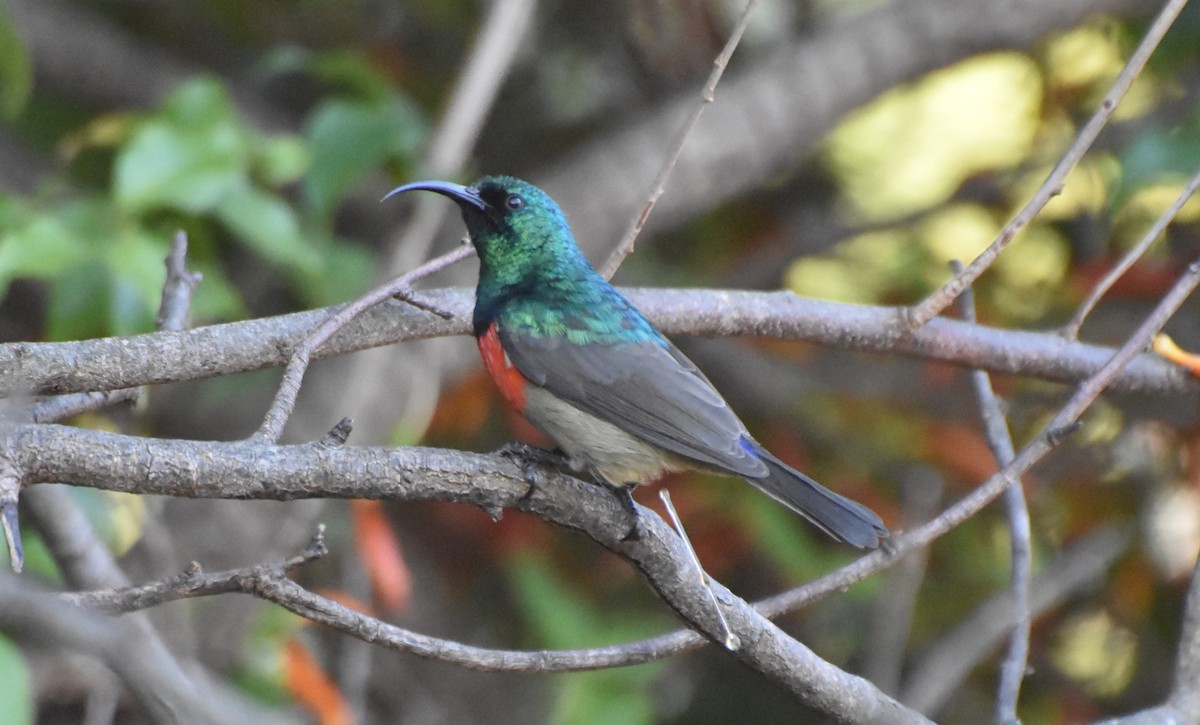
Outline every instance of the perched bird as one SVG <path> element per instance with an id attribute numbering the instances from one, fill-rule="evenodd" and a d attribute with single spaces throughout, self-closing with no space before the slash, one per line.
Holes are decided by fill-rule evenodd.
<path id="1" fill-rule="evenodd" d="M 494 175 L 467 186 L 441 181 L 422 181 L 398 187 L 384 198 L 416 189 L 445 195 L 458 204 L 481 263 L 472 326 L 484 363 L 507 401 L 558 445 L 575 471 L 588 471 L 624 495 L 628 507 L 634 511 L 628 488 L 672 470 L 695 468 L 741 476 L 836 539 L 861 548 L 875 548 L 890 535 L 878 516 L 865 506 L 830 491 L 802 473 L 786 465 L 755 441 L 708 379 L 627 300 L 596 271 L 582 254 L 558 205 L 538 187 L 514 178 Z"/>

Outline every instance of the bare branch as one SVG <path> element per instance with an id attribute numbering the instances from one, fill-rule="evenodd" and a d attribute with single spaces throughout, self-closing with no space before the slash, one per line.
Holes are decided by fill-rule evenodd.
<path id="1" fill-rule="evenodd" d="M 156 329 L 161 331 L 186 329 L 193 292 L 203 278 L 202 274 L 189 271 L 186 266 L 186 260 L 188 240 L 186 232 L 180 230 L 174 235 L 169 252 L 165 260 L 166 274 L 161 296 L 161 301 L 156 323 Z"/>
<path id="2" fill-rule="evenodd" d="M 940 317 L 909 336 L 899 333 L 900 308 L 844 304 L 797 297 L 791 293 L 708 290 L 621 289 L 665 333 L 713 336 L 751 335 L 817 343 L 845 349 L 892 353 L 1060 382 L 1079 382 L 1096 371 L 1113 354 L 1113 348 L 1067 341 L 1055 334 L 995 329 Z M 139 385 L 199 379 L 284 365 L 287 353 L 338 307 L 180 331 L 70 342 L 0 344 L 0 396 L 28 393 L 56 393 L 124 388 Z M 421 298 L 455 315 L 450 321 L 397 302 L 384 302 L 363 313 L 312 354 L 317 359 L 402 341 L 468 334 L 473 292 L 459 288 L 422 291 Z M 1112 382 L 1114 391 L 1175 395 L 1200 393 L 1200 384 L 1182 370 L 1154 355 L 1139 356 Z"/>
<path id="3" fill-rule="evenodd" d="M 1200 171 L 1197 171 L 1185 185 L 1180 194 L 1169 208 L 1162 213 L 1151 226 L 1139 242 L 1124 255 L 1120 262 L 1097 283 L 1086 299 L 1060 332 L 1069 339 L 1077 338 L 1080 329 L 1086 318 L 1115 282 L 1136 263 L 1162 234 L 1177 215 L 1187 201 L 1200 186 Z"/>
<path id="4" fill-rule="evenodd" d="M 142 391 L 142 387 L 134 387 L 113 390 L 82 392 L 49 397 L 34 404 L 24 413 L 30 422 L 43 423 L 58 422 L 75 416 L 128 402 L 132 403 L 138 400 Z"/>
<path id="5" fill-rule="evenodd" d="M 522 467 L 503 458 L 424 448 L 367 448 L 313 444 L 276 446 L 246 441 L 223 443 L 140 438 L 60 426 L 18 424 L 0 433 L 0 449 L 13 459 L 27 482 L 70 480 L 102 489 L 192 497 L 287 500 L 318 497 L 448 501 L 473 504 L 497 517 L 507 507 L 527 511 L 546 520 L 582 532 L 632 563 L 673 611 L 708 638 L 719 641 L 725 634 L 707 599 L 704 582 L 692 575 L 681 540 L 649 509 L 638 510 L 646 531 L 637 541 L 626 541 L 627 511 L 604 489 L 549 470 L 539 471 L 542 483 L 530 496 Z M 730 631 L 743 643 L 733 656 L 777 682 L 807 704 L 846 721 L 925 722 L 867 682 L 829 665 L 715 581 L 709 583 L 723 607 Z"/>
<path id="6" fill-rule="evenodd" d="M 496 515 L 506 506 L 527 510 L 553 522 L 583 531 L 633 563 L 675 611 L 710 638 L 720 638 L 721 629 L 693 578 L 685 576 L 686 553 L 674 549 L 682 546 L 657 517 L 642 511 L 649 533 L 637 542 L 622 541 L 626 524 L 619 504 L 593 487 L 552 472 L 533 496 L 527 496 L 524 473 L 508 461 L 432 449 L 332 448 L 324 445 L 266 446 L 251 442 L 223 443 L 146 439 L 53 426 L 14 425 L 4 432 L 2 449 L 26 481 L 71 480 L 106 489 L 196 497 L 295 499 L 319 496 L 445 500 L 472 503 Z M 1124 346 L 1078 390 L 1033 442 L 993 478 L 929 524 L 896 539 L 893 553 L 875 553 L 822 580 L 768 601 L 761 609 L 771 614 L 785 611 L 828 591 L 843 587 L 970 517 L 1051 448 L 1061 430 L 1068 428 L 1157 331 L 1200 282 L 1200 263 L 1193 264 Z M 866 683 L 828 666 L 716 583 L 712 583 L 720 600 L 727 604 L 730 630 L 745 644 L 735 655 L 812 703 L 812 690 L 839 695 L 819 706 L 852 720 L 909 713 Z"/>
<path id="7" fill-rule="evenodd" d="M 287 571 L 326 554 L 321 531 L 300 555 L 284 561 L 267 563 L 217 573 L 204 573 L 195 562 L 179 576 L 139 586 L 59 595 L 73 604 L 113 614 L 138 611 L 178 599 L 241 592 L 275 603 L 299 615 L 348 635 L 395 650 L 483 671 L 538 672 L 561 672 L 593 670 L 653 661 L 669 653 L 643 649 L 646 643 L 635 643 L 641 650 L 625 645 L 575 650 L 539 651 L 519 651 L 482 648 L 412 632 L 350 609 L 330 599 L 306 590 L 286 577 Z M 703 639 L 690 630 L 683 630 L 694 647 L 704 643 Z"/>
<path id="8" fill-rule="evenodd" d="M 60 486 L 39 486 L 24 493 L 26 509 L 64 580 L 72 587 L 93 589 L 127 586 L 129 581 L 87 518 L 66 489 Z M 183 711 L 180 720 L 208 722 L 226 722 L 245 715 L 220 685 L 206 680 L 193 664 L 186 673 L 180 661 L 168 650 L 157 631 L 145 615 L 132 616 L 124 629 L 124 651 L 155 669 L 158 692 L 154 700 L 142 703 L 151 713 L 160 707 L 162 700 Z M 193 290 L 200 278 L 186 270 L 186 238 L 181 231 L 175 238 L 165 262 L 167 272 L 157 324 L 160 328 L 186 325 Z M 48 399 L 33 406 L 24 413 L 34 422 L 42 422 L 97 409 L 102 406 L 137 398 L 141 388 L 127 388 L 113 391 L 75 393 Z M 130 686 L 130 692 L 140 696 L 145 691 Z"/>
<path id="9" fill-rule="evenodd" d="M 1054 196 L 1058 195 L 1067 176 L 1083 157 L 1112 115 L 1121 99 L 1141 72 L 1154 50 L 1185 5 L 1188 0 L 1168 0 L 1104 98 L 1099 108 L 1080 131 L 1075 140 L 1030 200 L 1006 226 L 995 240 L 969 264 L 963 272 L 956 275 L 941 288 L 909 310 L 906 323 L 908 329 L 915 330 L 926 324 L 947 307 L 988 268 L 1019 232 L 1023 230 Z"/>
<path id="10" fill-rule="evenodd" d="M 611 278 L 626 256 L 634 250 L 636 240 L 658 200 L 664 193 L 666 183 L 682 154 L 687 141 L 705 109 L 714 101 L 716 88 L 728 64 L 748 25 L 750 16 L 758 0 L 748 0 L 742 13 L 723 49 L 714 61 L 714 66 L 691 112 L 676 135 L 675 140 L 651 186 L 651 190 L 642 209 L 633 219 L 626 233 L 598 270 L 605 279 Z"/>
<path id="11" fill-rule="evenodd" d="M 1014 626 L 1010 636 L 1009 648 L 1001 667 L 1001 675 L 998 689 L 995 721 L 1000 724 L 1018 725 L 1017 707 L 1021 686 L 1027 666 L 1031 621 L 1029 594 L 1032 569 L 1031 524 L 1021 479 L 1018 475 L 1005 492 L 1005 505 L 1011 539 L 1011 588 Z M 1008 466 L 1015 456 L 1013 443 L 1001 402 L 995 393 L 989 376 L 985 371 L 973 370 L 971 376 L 987 441 L 1000 467 Z M 976 322 L 973 288 L 968 286 L 958 298 L 962 317 L 969 322 Z M 956 260 L 953 264 L 955 274 L 961 274 L 962 265 Z"/>

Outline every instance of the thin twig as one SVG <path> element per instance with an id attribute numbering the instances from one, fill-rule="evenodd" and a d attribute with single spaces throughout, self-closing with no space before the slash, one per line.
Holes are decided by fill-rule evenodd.
<path id="1" fill-rule="evenodd" d="M 1030 200 L 1007 225 L 993 242 L 969 264 L 963 272 L 956 275 L 943 286 L 908 311 L 904 325 L 910 331 L 920 328 L 943 311 L 988 268 L 1020 231 L 1024 229 L 1052 198 L 1060 194 L 1066 177 L 1083 157 L 1112 115 L 1121 99 L 1141 72 L 1149 58 L 1188 0 L 1168 0 L 1156 18 L 1105 96 L 1099 108 L 1080 131 L 1075 140 Z"/>
<path id="2" fill-rule="evenodd" d="M 112 614 L 119 614 L 142 610 L 180 599 L 238 591 L 247 591 L 253 588 L 253 580 L 261 577 L 284 576 L 292 570 L 326 555 L 328 551 L 324 538 L 325 524 L 318 524 L 317 531 L 303 550 L 297 555 L 282 561 L 265 563 L 213 574 L 205 574 L 198 563 L 193 562 L 179 575 L 160 581 L 138 586 L 80 592 L 61 593 L 61 598 L 75 605 Z"/>
<path id="3" fill-rule="evenodd" d="M 1021 686 L 1027 666 L 1031 628 L 1030 591 L 1032 572 L 1031 526 L 1028 509 L 1020 477 L 1015 477 L 1005 492 L 1005 506 L 1011 537 L 1011 571 L 1010 576 L 1014 625 L 1010 636 L 1008 651 L 1001 666 L 996 706 L 995 722 L 1005 725 L 1018 724 L 1017 707 Z M 981 419 L 988 443 L 1000 467 L 1008 466 L 1015 456 L 1013 441 L 1001 403 L 993 388 L 988 372 L 974 369 L 970 375 L 979 405 Z M 958 299 L 962 318 L 971 323 L 976 322 L 973 287 L 966 287 Z M 956 260 L 951 263 L 955 274 L 962 273 L 962 264 Z"/>
<path id="4" fill-rule="evenodd" d="M 253 437 L 255 441 L 274 443 L 278 440 L 295 404 L 303 377 L 314 352 L 334 334 L 359 314 L 379 303 L 398 296 L 411 296 L 411 286 L 415 281 L 464 259 L 474 252 L 472 248 L 464 244 L 450 252 L 435 258 L 384 285 L 374 288 L 358 298 L 338 308 L 308 334 L 292 352 L 274 401 L 264 417 L 263 423 Z"/>
<path id="5" fill-rule="evenodd" d="M 203 278 L 202 274 L 187 270 L 186 263 L 188 240 L 186 232 L 180 230 L 174 235 L 165 263 L 167 274 L 164 282 L 156 325 L 156 330 L 181 330 L 186 328 L 194 290 Z"/>
<path id="6" fill-rule="evenodd" d="M 50 397 L 39 401 L 28 408 L 24 415 L 28 421 L 38 423 L 53 423 L 94 411 L 138 400 L 144 388 L 134 387 L 115 390 L 82 392 Z"/>
<path id="7" fill-rule="evenodd" d="M 749 0 L 721 52 L 714 61 L 714 66 L 696 103 L 677 135 L 674 143 L 655 179 L 648 197 L 642 209 L 632 222 L 624 236 L 599 269 L 600 274 L 610 279 L 627 255 L 633 251 L 638 237 L 655 205 L 664 192 L 666 183 L 681 156 L 687 140 L 706 107 L 714 101 L 716 88 L 748 24 L 751 13 L 758 0 Z"/>
<path id="8" fill-rule="evenodd" d="M 736 651 L 740 645 L 738 638 L 731 631 L 714 592 L 708 585 L 709 578 L 702 566 L 680 518 L 671 500 L 669 492 L 665 487 L 659 490 L 659 496 L 663 503 L 671 523 L 684 543 L 689 560 L 700 580 L 704 583 L 710 600 L 724 631 L 724 646 L 731 651 Z"/>
<path id="9" fill-rule="evenodd" d="M 1068 339 L 1077 339 L 1079 331 L 1086 318 L 1100 300 L 1120 277 L 1132 267 L 1161 235 L 1178 214 L 1184 205 L 1200 186 L 1200 171 L 1197 171 L 1185 185 L 1183 189 L 1172 205 L 1158 217 L 1139 242 L 1124 255 L 1121 260 L 1092 290 L 1087 298 L 1068 322 L 1061 330 L 1061 334 Z"/>

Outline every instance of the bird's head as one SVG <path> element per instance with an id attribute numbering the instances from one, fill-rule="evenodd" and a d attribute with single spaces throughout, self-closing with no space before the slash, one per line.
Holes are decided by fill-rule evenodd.
<path id="1" fill-rule="evenodd" d="M 563 213 L 555 202 L 543 191 L 530 183 L 508 176 L 491 176 L 480 179 L 470 186 L 440 181 L 423 181 L 400 186 L 389 193 L 384 199 L 412 190 L 431 191 L 448 197 L 457 203 L 486 274 L 499 276 L 513 281 L 550 270 L 564 271 L 564 266 L 572 268 L 580 264 L 590 267 L 578 248 Z"/>

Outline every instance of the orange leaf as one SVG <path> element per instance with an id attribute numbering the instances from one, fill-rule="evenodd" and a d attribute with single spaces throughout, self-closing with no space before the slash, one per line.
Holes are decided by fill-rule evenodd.
<path id="1" fill-rule="evenodd" d="M 1200 355 L 1183 351 L 1167 334 L 1159 333 L 1152 341 L 1151 347 L 1154 352 L 1171 362 L 1187 369 L 1189 373 L 1196 377 L 1200 377 Z"/>
<path id="2" fill-rule="evenodd" d="M 350 725 L 355 722 L 349 706 L 333 681 L 329 679 L 306 646 L 298 639 L 294 639 L 287 643 L 284 653 L 287 687 L 295 699 L 314 714 L 321 725 Z"/>
<path id="3" fill-rule="evenodd" d="M 407 604 L 411 590 L 411 576 L 403 559 L 399 542 L 387 520 L 381 502 L 366 500 L 351 500 L 350 507 L 354 524 L 356 550 L 368 575 L 375 598 L 386 610 L 394 612 L 402 610 Z"/>
<path id="4" fill-rule="evenodd" d="M 995 458 L 984 437 L 978 432 L 960 424 L 935 422 L 926 429 L 925 445 L 929 457 L 964 479 L 964 483 L 972 485 L 985 480 L 998 470 Z"/>

